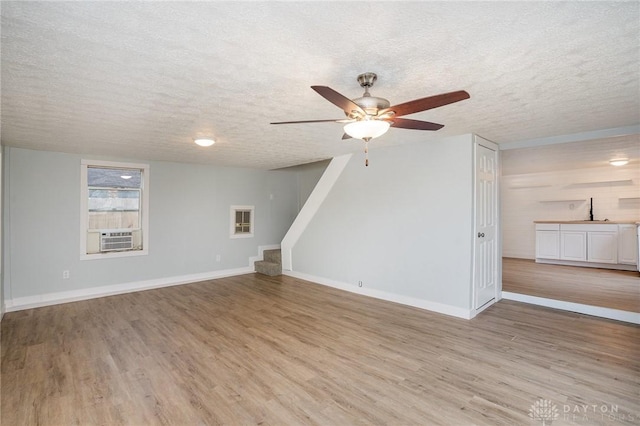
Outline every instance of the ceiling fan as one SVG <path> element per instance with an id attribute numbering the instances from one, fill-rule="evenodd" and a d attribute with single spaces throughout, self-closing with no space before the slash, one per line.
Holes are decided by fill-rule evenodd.
<path id="1" fill-rule="evenodd" d="M 345 123 L 343 139 L 355 138 L 365 140 L 365 154 L 369 153 L 367 143 L 372 139 L 383 135 L 390 127 L 419 130 L 428 130 L 433 131 L 441 129 L 444 125 L 430 122 L 401 118 L 403 116 L 443 106 L 470 98 L 469 94 L 465 91 L 458 91 L 422 98 L 392 106 L 387 99 L 371 96 L 369 90 L 377 79 L 377 75 L 371 72 L 358 75 L 357 80 L 365 91 L 362 97 L 351 100 L 332 89 L 326 86 L 311 86 L 312 89 L 329 101 L 343 110 L 347 118 L 343 119 L 274 122 L 270 124 L 290 124 L 332 122 Z M 364 164 L 368 166 L 368 157 Z"/>

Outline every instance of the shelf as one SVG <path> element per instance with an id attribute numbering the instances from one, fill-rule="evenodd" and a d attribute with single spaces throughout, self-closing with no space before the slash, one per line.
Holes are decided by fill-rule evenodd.
<path id="1" fill-rule="evenodd" d="M 640 197 L 619 197 L 619 200 L 640 200 Z"/>
<path id="2" fill-rule="evenodd" d="M 542 188 L 551 187 L 552 185 L 526 185 L 521 186 L 512 186 L 508 188 L 510 189 L 523 189 Z"/>
<path id="3" fill-rule="evenodd" d="M 623 180 L 611 180 L 599 181 L 579 182 L 573 183 L 567 186 L 578 186 L 601 185 L 623 185 L 632 184 L 634 180 L 630 179 L 625 179 Z"/>
<path id="4" fill-rule="evenodd" d="M 561 199 L 559 200 L 541 200 L 538 202 L 543 203 L 548 203 L 567 202 L 586 202 L 586 200 L 584 199 Z"/>

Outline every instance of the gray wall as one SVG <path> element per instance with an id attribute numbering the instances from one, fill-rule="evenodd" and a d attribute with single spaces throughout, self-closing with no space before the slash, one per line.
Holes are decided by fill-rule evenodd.
<path id="1" fill-rule="evenodd" d="M 356 292 L 359 280 L 367 288 L 467 309 L 471 309 L 471 271 L 473 192 L 473 135 L 462 136 L 388 148 L 370 146 L 370 166 L 365 168 L 363 156 L 355 154 L 292 251 L 293 267 L 294 271 L 353 285 Z"/>
<path id="2" fill-rule="evenodd" d="M 284 168 L 278 170 L 294 172 L 296 176 L 298 189 L 297 200 L 298 212 L 301 210 L 310 195 L 329 164 L 331 160 L 330 159 Z"/>
<path id="3" fill-rule="evenodd" d="M 320 178 L 326 169 L 330 161 L 329 159 L 324 161 L 316 162 L 295 167 L 297 177 L 298 191 L 298 211 L 300 211 L 314 189 Z"/>
<path id="4" fill-rule="evenodd" d="M 8 299 L 51 293 L 230 269 L 248 266 L 249 257 L 258 255 L 258 246 L 279 243 L 297 214 L 298 194 L 297 175 L 289 171 L 267 171 L 164 162 L 150 162 L 150 213 L 149 252 L 147 256 L 80 261 L 80 159 L 106 159 L 92 156 L 36 151 L 5 147 L 4 162 L 4 297 Z M 229 208 L 235 204 L 255 205 L 255 238 L 229 239 Z M 62 279 L 62 270 L 70 270 L 70 279 Z M 217 254 L 221 254 L 221 262 L 214 260 Z M 116 161 L 129 161 L 125 159 L 110 159 Z"/>

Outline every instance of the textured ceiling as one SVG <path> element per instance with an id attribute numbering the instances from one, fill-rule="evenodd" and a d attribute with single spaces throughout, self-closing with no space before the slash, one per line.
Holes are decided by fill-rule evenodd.
<path id="1" fill-rule="evenodd" d="M 502 160 L 501 171 L 501 176 L 564 171 L 562 170 L 583 169 L 603 167 L 611 170 L 633 168 L 640 171 L 640 135 L 627 135 L 622 136 L 584 141 L 506 150 L 501 151 Z M 629 159 L 629 164 L 623 167 L 612 167 L 608 162 L 614 159 Z"/>
<path id="2" fill-rule="evenodd" d="M 310 85 L 326 85 L 353 99 L 362 95 L 355 76 L 366 71 L 376 72 L 379 78 L 371 93 L 389 99 L 392 104 L 455 90 L 467 90 L 472 98 L 468 100 L 407 117 L 446 124 L 439 132 L 393 129 L 371 143 L 371 149 L 472 132 L 500 143 L 640 124 L 640 3 L 629 2 L 225 2 L 1 2 L 2 145 L 136 159 L 179 161 L 270 169 L 305 163 L 363 149 L 360 141 L 341 141 L 341 124 L 268 125 L 272 121 L 341 118 L 342 112 L 310 89 Z M 212 134 L 218 142 L 208 149 L 194 145 L 193 137 Z"/>

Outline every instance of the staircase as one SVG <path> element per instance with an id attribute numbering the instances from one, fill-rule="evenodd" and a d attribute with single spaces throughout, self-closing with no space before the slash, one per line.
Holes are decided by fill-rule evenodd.
<path id="1" fill-rule="evenodd" d="M 282 270 L 281 249 L 273 249 L 271 250 L 264 250 L 263 254 L 264 260 L 254 262 L 255 270 L 258 273 L 270 276 L 277 276 L 282 274 Z"/>

